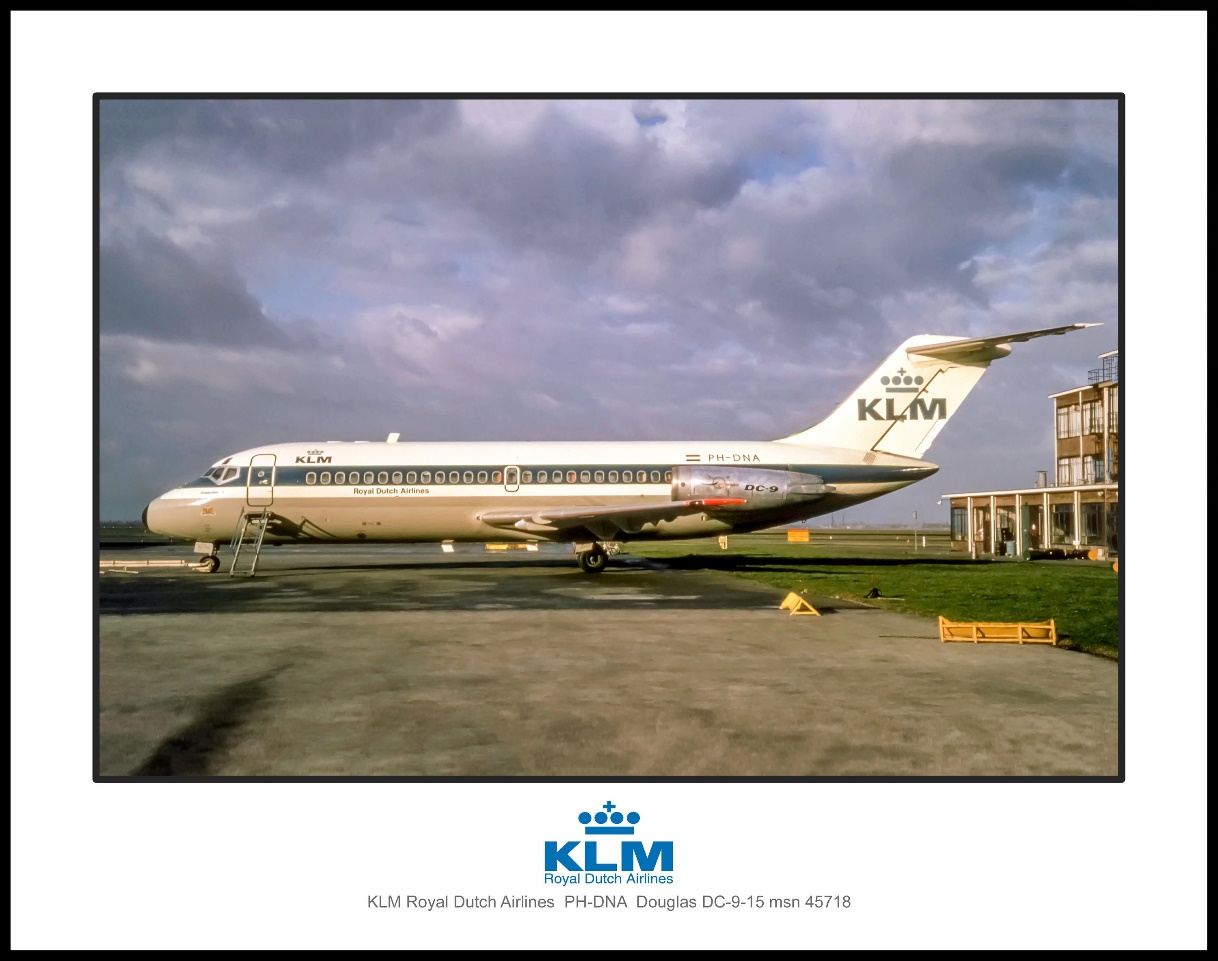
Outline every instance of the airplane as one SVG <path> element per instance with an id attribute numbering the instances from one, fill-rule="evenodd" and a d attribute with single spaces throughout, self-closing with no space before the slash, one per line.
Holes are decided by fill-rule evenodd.
<path id="1" fill-rule="evenodd" d="M 571 542 L 580 568 L 589 575 L 604 571 L 609 555 L 606 545 L 639 540 L 708 537 L 790 524 L 859 504 L 931 476 L 940 468 L 921 458 L 993 361 L 1011 353 L 1011 344 L 1099 325 L 1073 325 L 981 338 L 916 335 L 906 340 L 822 421 L 800 432 L 771 441 L 720 441 L 400 443 L 398 433 L 384 441 L 286 443 L 248 449 L 221 459 L 200 477 L 156 498 L 143 511 L 143 523 L 151 532 L 194 539 L 201 573 L 219 569 L 218 546 L 240 546 L 250 520 L 256 518 L 268 543 Z"/>

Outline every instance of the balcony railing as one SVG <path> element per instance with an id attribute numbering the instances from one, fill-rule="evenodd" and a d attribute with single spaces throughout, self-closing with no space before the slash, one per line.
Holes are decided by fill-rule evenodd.
<path id="1" fill-rule="evenodd" d="M 1092 385 L 1103 382 L 1111 382 L 1115 383 L 1119 381 L 1119 358 L 1113 357 L 1104 359 L 1102 368 L 1093 369 L 1088 372 L 1088 384 Z"/>

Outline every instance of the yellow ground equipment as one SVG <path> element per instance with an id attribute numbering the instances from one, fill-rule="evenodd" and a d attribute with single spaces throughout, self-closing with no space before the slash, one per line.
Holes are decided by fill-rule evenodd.
<path id="1" fill-rule="evenodd" d="M 957 622 L 950 622 L 940 615 L 938 619 L 941 642 L 953 641 L 1025 643 L 1043 643 L 1056 644 L 1057 638 L 1054 620 L 1044 623 Z"/>
<path id="2" fill-rule="evenodd" d="M 815 609 L 806 599 L 795 593 L 791 592 L 786 596 L 779 608 L 789 610 L 791 615 L 813 615 L 820 616 L 820 612 Z"/>

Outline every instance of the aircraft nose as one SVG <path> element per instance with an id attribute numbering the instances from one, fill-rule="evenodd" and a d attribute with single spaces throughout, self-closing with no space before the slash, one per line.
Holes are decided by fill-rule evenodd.
<path id="1" fill-rule="evenodd" d="M 152 533 L 171 534 L 170 526 L 168 522 L 172 520 L 172 515 L 163 498 L 156 498 L 147 505 L 142 514 L 142 521 L 145 528 Z"/>
<path id="2" fill-rule="evenodd" d="M 141 517 L 142 526 L 147 530 L 149 530 L 148 523 L 148 510 L 150 505 L 146 505 L 142 512 Z"/>

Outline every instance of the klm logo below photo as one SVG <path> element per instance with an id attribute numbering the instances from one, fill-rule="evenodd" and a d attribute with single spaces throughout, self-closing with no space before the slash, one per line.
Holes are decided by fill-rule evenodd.
<path id="1" fill-rule="evenodd" d="M 581 884 L 642 884 L 673 883 L 674 845 L 672 841 L 654 841 L 649 844 L 633 838 L 641 818 L 637 812 L 622 813 L 613 802 L 608 802 L 594 815 L 583 811 L 576 820 L 583 826 L 584 841 L 545 841 L 545 883 L 564 885 Z"/>

